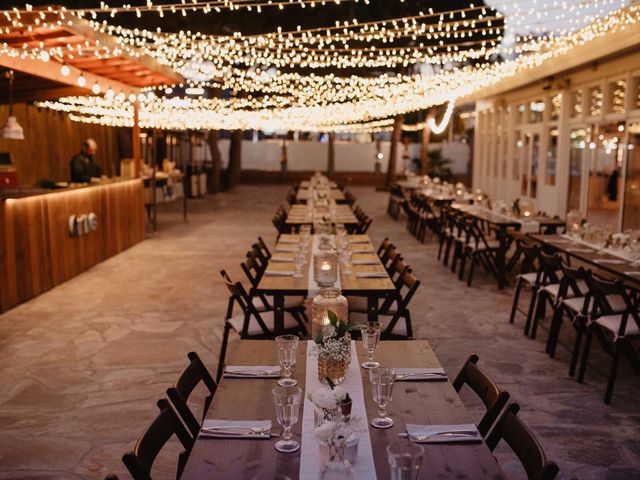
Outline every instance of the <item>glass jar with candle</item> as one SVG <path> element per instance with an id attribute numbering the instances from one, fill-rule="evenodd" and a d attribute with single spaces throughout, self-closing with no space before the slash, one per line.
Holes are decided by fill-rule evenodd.
<path id="1" fill-rule="evenodd" d="M 322 287 L 329 287 L 334 285 L 337 280 L 337 254 L 335 250 L 329 250 L 327 251 L 322 251 L 314 255 L 314 279 L 317 284 Z"/>
<path id="2" fill-rule="evenodd" d="M 341 293 L 340 289 L 332 287 L 330 288 L 321 288 L 319 292 L 314 298 L 312 304 L 312 338 L 315 338 L 329 323 L 328 314 L 328 310 L 334 311 L 339 321 L 348 322 L 348 301 Z"/>

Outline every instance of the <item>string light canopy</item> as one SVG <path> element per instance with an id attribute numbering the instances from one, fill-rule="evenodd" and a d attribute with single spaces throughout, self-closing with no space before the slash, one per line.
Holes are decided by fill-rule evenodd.
<path id="1" fill-rule="evenodd" d="M 275 27 L 271 16 L 270 30 L 240 32 L 241 28 L 216 33 L 186 29 L 176 32 L 113 23 L 113 19 L 128 15 L 144 19 L 151 13 L 175 12 L 195 18 L 205 12 L 207 19 L 250 10 L 263 19 L 268 9 L 278 11 L 295 5 L 302 12 L 312 12 L 306 8 L 323 7 L 315 13 L 348 6 L 347 12 L 368 12 L 378 1 L 349 0 L 317 2 L 298 0 L 198 2 L 185 0 L 179 4 L 147 1 L 144 6 L 101 4 L 99 8 L 45 10 L 38 28 L 46 28 L 47 15 L 91 18 L 89 25 L 96 33 L 117 38 L 117 53 L 101 45 L 88 47 L 91 55 L 108 56 L 118 54 L 151 58 L 183 75 L 185 82 L 143 89 L 141 94 L 132 98 L 113 92 L 96 92 L 98 96 L 68 97 L 39 103 L 44 107 L 67 112 L 72 119 L 85 122 L 127 126 L 133 124 L 133 102 L 139 102 L 139 120 L 142 127 L 178 129 L 249 129 L 327 131 L 388 131 L 395 115 L 447 104 L 442 120 L 428 119 L 432 132 L 444 131 L 453 112 L 455 100 L 556 57 L 566 54 L 573 48 L 639 21 L 640 6 L 617 0 L 598 0 L 594 2 L 553 0 L 536 2 L 537 22 L 526 32 L 521 29 L 507 44 L 503 25 L 522 25 L 528 14 L 535 13 L 515 2 L 502 2 L 510 17 L 487 5 L 447 1 L 448 9 L 420 8 L 401 0 L 391 0 L 385 4 L 403 15 L 358 18 L 349 14 L 321 24 L 322 17 L 302 26 L 299 15 L 287 13 L 285 25 Z M 0 45 L 0 54 L 59 59 L 63 68 L 68 57 L 89 54 L 81 48 L 44 44 L 23 49 Z M 11 28 L 30 28 L 23 22 L 31 8 L 1 11 Z M 569 22 L 542 32 L 538 27 L 545 20 L 566 20 L 569 11 L 572 16 Z"/>

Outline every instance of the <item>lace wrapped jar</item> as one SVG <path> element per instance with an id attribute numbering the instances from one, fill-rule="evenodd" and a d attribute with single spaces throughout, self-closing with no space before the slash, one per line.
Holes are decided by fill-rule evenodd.
<path id="1" fill-rule="evenodd" d="M 329 325 L 328 312 L 330 310 L 336 314 L 338 320 L 346 323 L 348 320 L 348 301 L 341 293 L 340 289 L 333 287 L 321 288 L 319 292 L 314 298 L 312 304 L 312 338 L 314 339 L 322 332 L 325 327 Z"/>
<path id="2" fill-rule="evenodd" d="M 341 338 L 332 338 L 326 339 L 323 346 L 319 348 L 318 357 L 318 378 L 323 383 L 328 383 L 327 378 L 335 385 L 341 384 L 344 380 L 351 360 L 351 336 L 347 334 Z"/>

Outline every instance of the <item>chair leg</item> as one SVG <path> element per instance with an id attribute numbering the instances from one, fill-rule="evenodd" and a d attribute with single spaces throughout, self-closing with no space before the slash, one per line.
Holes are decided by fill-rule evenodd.
<path id="1" fill-rule="evenodd" d="M 220 382 L 224 369 L 224 364 L 226 356 L 227 345 L 228 345 L 229 334 L 231 327 L 229 323 L 225 321 L 225 325 L 219 358 L 219 360 L 216 378 L 216 382 Z"/>
<path id="2" fill-rule="evenodd" d="M 458 274 L 458 277 L 460 281 L 464 281 L 464 275 L 468 254 L 464 251 L 461 256 L 460 262 L 460 266 Z"/>
<path id="3" fill-rule="evenodd" d="M 533 316 L 540 294 L 535 286 L 532 288 L 532 292 L 528 311 L 524 329 L 524 335 L 529 336 Z"/>
<path id="4" fill-rule="evenodd" d="M 413 338 L 412 322 L 411 321 L 410 311 L 407 309 L 405 312 L 405 318 L 407 334 L 409 338 Z"/>
<path id="5" fill-rule="evenodd" d="M 459 241 L 455 241 L 453 252 L 453 256 L 451 262 L 451 266 L 450 268 L 452 273 L 455 273 L 458 259 L 461 254 L 462 247 L 460 242 Z"/>
<path id="6" fill-rule="evenodd" d="M 561 303 L 554 312 L 550 328 L 546 347 L 546 351 L 551 358 L 554 358 L 557 344 L 559 337 L 563 320 L 563 307 Z"/>
<path id="7" fill-rule="evenodd" d="M 621 351 L 621 347 L 618 342 L 615 342 L 613 349 L 613 359 L 609 376 L 604 401 L 608 406 L 611 402 L 614 386 L 617 374 L 617 370 Z"/>
<path id="8" fill-rule="evenodd" d="M 448 265 L 449 257 L 452 243 L 456 242 L 455 241 L 453 237 L 448 237 L 447 242 L 444 254 L 443 260 L 443 264 L 446 266 Z"/>
<path id="9" fill-rule="evenodd" d="M 593 327 L 589 326 L 586 333 L 585 345 L 582 354 L 581 362 L 579 371 L 578 376 L 578 383 L 584 383 L 584 375 L 585 377 L 587 363 L 593 337 Z"/>
<path id="10" fill-rule="evenodd" d="M 518 278 L 515 289 L 513 302 L 510 316 L 509 323 L 514 323 L 514 321 L 518 306 L 520 294 L 524 281 L 522 278 Z"/>
<path id="11" fill-rule="evenodd" d="M 583 333 L 579 327 L 576 332 L 576 336 L 572 353 L 569 372 L 569 376 L 572 377 L 575 375 L 575 371 L 578 363 L 580 348 L 581 348 Z"/>
<path id="12" fill-rule="evenodd" d="M 468 276 L 467 285 L 469 288 L 471 285 L 474 271 L 477 260 L 476 255 L 472 254 L 471 254 L 471 262 Z"/>
<path id="13" fill-rule="evenodd" d="M 532 321 L 530 335 L 530 339 L 535 339 L 537 332 L 537 328 L 540 321 L 545 318 L 546 314 L 546 303 L 547 295 L 542 292 L 538 299 L 538 304 Z"/>

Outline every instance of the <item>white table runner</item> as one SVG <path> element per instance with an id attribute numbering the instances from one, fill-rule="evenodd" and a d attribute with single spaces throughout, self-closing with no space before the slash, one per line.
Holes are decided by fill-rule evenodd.
<path id="1" fill-rule="evenodd" d="M 322 287 L 317 284 L 314 277 L 314 256 L 322 251 L 319 249 L 320 235 L 312 235 L 312 244 L 311 255 L 309 259 L 310 265 L 308 269 L 308 297 L 312 298 L 316 296 Z M 338 262 L 337 282 L 332 286 L 341 290 L 340 273 L 340 267 Z M 335 249 L 335 237 L 331 236 L 332 245 Z"/>
<path id="2" fill-rule="evenodd" d="M 503 214 L 483 207 L 477 206 L 478 209 L 502 218 L 508 221 L 512 221 L 516 222 L 520 224 L 520 232 L 525 233 L 540 233 L 540 222 L 533 219 L 523 219 L 514 217 L 507 214 Z"/>
<path id="3" fill-rule="evenodd" d="M 574 243 L 589 247 L 595 251 L 593 252 L 605 253 L 619 258 L 627 261 L 632 262 L 632 260 L 629 255 L 625 252 L 614 249 L 608 248 L 601 248 L 596 245 L 579 238 L 573 237 L 567 234 L 561 234 L 560 236 Z"/>
<path id="4" fill-rule="evenodd" d="M 323 385 L 319 381 L 317 373 L 317 355 L 314 351 L 314 341 L 308 341 L 307 350 L 305 396 L 302 424 L 300 471 L 300 480 L 317 480 L 322 463 L 319 441 L 314 434 L 314 405 L 306 396 Z M 351 345 L 351 362 L 344 381 L 340 386 L 347 392 L 352 399 L 352 417 L 360 417 L 367 428 L 366 432 L 360 433 L 357 458 L 353 465 L 354 480 L 377 480 L 365 403 L 361 373 L 354 340 Z"/>

